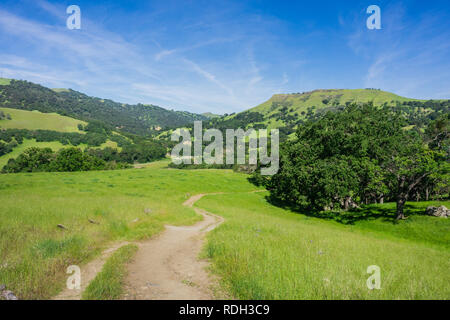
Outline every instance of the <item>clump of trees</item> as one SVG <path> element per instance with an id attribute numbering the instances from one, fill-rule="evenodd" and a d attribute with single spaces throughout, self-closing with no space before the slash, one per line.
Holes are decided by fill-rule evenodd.
<path id="1" fill-rule="evenodd" d="M 107 147 L 103 149 L 95 148 L 87 148 L 84 152 L 80 149 L 75 147 L 64 148 L 55 153 L 49 148 L 41 148 L 33 147 L 26 150 L 15 159 L 10 159 L 7 164 L 2 168 L 2 173 L 32 172 L 47 171 L 79 171 L 102 170 L 128 168 L 133 163 L 138 162 L 142 163 L 154 161 L 165 157 L 167 148 L 162 143 L 155 141 L 141 141 L 136 144 L 126 144 L 120 152 L 116 148 Z M 0 154 L 10 152 L 14 146 L 15 140 L 7 144 L 0 141 Z"/>
<path id="2" fill-rule="evenodd" d="M 0 120 L 11 120 L 12 118 L 10 114 L 8 113 L 5 114 L 1 109 L 0 111 Z"/>
<path id="3" fill-rule="evenodd" d="M 34 139 L 38 142 L 43 142 L 58 141 L 65 145 L 77 146 L 81 144 L 86 144 L 89 146 L 99 146 L 110 138 L 108 135 L 94 132 L 87 132 L 86 134 L 61 132 L 46 130 L 32 130 L 34 131 L 23 129 L 9 129 L 5 130 L 0 130 L 0 140 L 7 142 L 14 140 L 19 144 L 23 144 L 23 139 Z M 111 139 L 116 139 L 112 134 Z"/>
<path id="4" fill-rule="evenodd" d="M 431 191 L 448 197 L 449 173 L 449 119 L 447 114 L 431 123 L 424 134 L 416 128 L 409 129 L 407 118 L 403 113 L 390 107 L 375 107 L 371 104 L 359 105 L 354 104 L 338 111 L 327 113 L 319 119 L 308 121 L 299 128 L 293 141 L 288 141 L 281 146 L 280 171 L 269 179 L 257 175 L 254 179 L 264 184 L 271 193 L 271 199 L 295 206 L 307 206 L 317 212 L 324 210 L 346 210 L 362 204 L 389 201 L 395 201 L 397 205 L 397 219 L 405 218 L 403 210 L 406 201 L 425 192 L 427 197 Z"/>
<path id="5" fill-rule="evenodd" d="M 10 153 L 18 144 L 16 140 L 15 139 L 11 139 L 9 142 L 5 142 L 0 140 L 0 156 Z"/>
<path id="6" fill-rule="evenodd" d="M 2 173 L 35 172 L 62 172 L 85 171 L 96 170 L 119 169 L 130 167 L 129 166 L 121 163 L 111 162 L 107 162 L 97 157 L 89 155 L 78 148 L 73 147 L 69 148 L 64 148 L 56 152 L 49 148 L 43 148 L 31 147 L 26 150 L 15 159 L 10 159 L 7 164 L 2 168 Z"/>
<path id="7" fill-rule="evenodd" d="M 151 162 L 165 157 L 167 149 L 162 143 L 155 141 L 147 141 L 135 144 L 131 144 L 124 146 L 121 152 L 116 149 L 108 147 L 103 149 L 90 148 L 86 150 L 87 155 L 88 154 L 104 160 L 105 161 L 112 161 L 130 163 L 136 163 L 134 162 L 142 163 Z"/>

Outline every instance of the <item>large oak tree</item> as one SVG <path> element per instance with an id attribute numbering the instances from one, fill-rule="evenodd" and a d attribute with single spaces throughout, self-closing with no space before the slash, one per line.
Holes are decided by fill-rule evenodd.
<path id="1" fill-rule="evenodd" d="M 273 198 L 299 205 L 307 201 L 311 207 L 317 210 L 329 209 L 339 207 L 347 210 L 350 202 L 364 203 L 382 201 L 386 197 L 397 202 L 397 218 L 404 218 L 403 208 L 411 193 L 423 183 L 427 177 L 438 171 L 440 167 L 439 151 L 429 148 L 425 142 L 422 134 L 413 128 L 408 128 L 406 120 L 402 115 L 387 107 L 375 107 L 371 104 L 361 105 L 354 104 L 342 109 L 337 112 L 330 112 L 316 121 L 310 121 L 299 127 L 295 139 L 285 144 L 281 151 L 280 168 L 279 172 L 266 182 Z"/>

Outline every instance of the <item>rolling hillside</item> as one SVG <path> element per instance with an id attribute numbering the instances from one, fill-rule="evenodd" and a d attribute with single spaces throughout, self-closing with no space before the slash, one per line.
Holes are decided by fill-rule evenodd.
<path id="1" fill-rule="evenodd" d="M 177 111 L 169 110 L 153 105 L 146 105 L 140 104 L 134 105 L 124 104 L 104 99 L 88 96 L 82 93 L 69 89 L 51 89 L 27 81 L 4 79 L 0 79 L 0 107 L 13 108 L 31 111 L 36 110 L 46 113 L 57 113 L 64 116 L 69 116 L 80 120 L 87 121 L 97 120 L 107 124 L 112 128 L 126 132 L 142 135 L 147 135 L 164 128 L 183 126 L 195 120 L 205 120 L 209 119 L 205 116 L 184 111 Z"/>
<path id="2" fill-rule="evenodd" d="M 78 128 L 78 124 L 87 125 L 85 121 L 78 120 L 54 113 L 44 113 L 37 111 L 30 111 L 7 108 L 0 108 L 0 110 L 11 116 L 11 120 L 3 119 L 5 120 L 0 120 L 0 129 L 7 129 L 14 128 L 18 129 L 39 130 L 37 129 L 45 130 L 49 130 L 63 132 L 72 132 L 83 133 Z"/>
<path id="3" fill-rule="evenodd" d="M 267 101 L 247 111 L 252 112 L 258 112 L 263 114 L 266 118 L 281 112 L 286 106 L 288 109 L 288 114 L 307 112 L 308 108 L 314 107 L 317 109 L 328 108 L 334 106 L 345 105 L 349 103 L 361 103 L 373 101 L 374 105 L 381 105 L 385 103 L 394 105 L 396 101 L 402 102 L 407 101 L 414 101 L 414 99 L 405 98 L 385 91 L 370 89 L 339 89 L 335 90 L 317 90 L 309 92 L 289 94 L 278 94 L 274 95 Z"/>
<path id="4" fill-rule="evenodd" d="M 27 149 L 32 147 L 45 148 L 49 148 L 55 151 L 72 146 L 76 146 L 83 150 L 88 148 L 95 149 L 104 149 L 108 147 L 121 152 L 123 148 L 118 144 L 124 145 L 124 143 L 133 144 L 133 141 L 119 133 L 114 131 L 107 133 L 99 134 L 104 136 L 103 140 L 97 143 L 88 136 L 96 135 L 98 139 L 98 133 L 94 133 L 87 131 L 89 124 L 84 121 L 61 115 L 54 113 L 44 113 L 37 111 L 30 111 L 8 108 L 0 108 L 0 164 L 0 169 L 4 167 L 10 158 L 16 158 Z M 6 150 L 1 148 L 9 144 L 11 146 Z M 10 136 L 14 137 L 12 140 L 8 139 Z M 73 141 L 77 141 L 77 143 L 70 143 Z M 75 139 L 80 136 L 82 139 Z"/>
<path id="5" fill-rule="evenodd" d="M 322 89 L 309 92 L 288 94 L 275 94 L 267 101 L 255 107 L 239 113 L 235 113 L 218 118 L 211 119 L 203 127 L 220 129 L 233 128 L 266 128 L 270 129 L 279 128 L 283 137 L 292 134 L 299 125 L 308 120 L 316 119 L 326 112 L 342 109 L 352 103 L 365 103 L 372 102 L 376 106 L 387 105 L 398 111 L 402 112 L 408 117 L 410 124 L 421 126 L 430 120 L 436 119 L 443 112 L 448 112 L 450 105 L 450 100 L 419 100 L 402 97 L 392 93 L 375 89 Z"/>
<path id="6" fill-rule="evenodd" d="M 256 123 L 266 124 L 270 128 L 275 128 L 282 127 L 292 122 L 303 119 L 319 110 L 328 110 L 334 107 L 341 106 L 345 106 L 351 103 L 363 103 L 373 101 L 374 105 L 382 105 L 386 103 L 390 105 L 394 105 L 398 102 L 416 101 L 415 100 L 402 97 L 389 92 L 371 89 L 340 89 L 332 90 L 321 89 L 313 91 L 301 93 L 285 94 L 275 94 L 267 101 L 257 106 L 240 113 L 229 115 L 225 120 L 240 118 L 256 113 L 260 114 Z"/>

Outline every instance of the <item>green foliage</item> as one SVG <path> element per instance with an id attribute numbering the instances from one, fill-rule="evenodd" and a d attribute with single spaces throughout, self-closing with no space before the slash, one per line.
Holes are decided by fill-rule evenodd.
<path id="1" fill-rule="evenodd" d="M 34 147 L 27 149 L 15 159 L 10 159 L 7 164 L 2 170 L 2 173 L 35 172 L 42 171 L 65 172 L 78 171 L 107 170 L 128 168 L 130 163 L 139 162 L 144 163 L 153 161 L 164 158 L 166 153 L 166 148 L 161 142 L 153 141 L 145 141 L 138 144 L 127 144 L 120 153 L 117 149 L 108 147 L 101 149 L 88 148 L 84 152 L 80 149 L 75 147 L 63 148 L 55 153 L 49 148 L 40 148 Z M 8 151 L 9 146 L 16 140 L 12 140 L 8 145 L 0 141 L 0 153 Z"/>
<path id="2" fill-rule="evenodd" d="M 245 112 L 240 113 L 233 117 L 227 118 L 214 118 L 209 121 L 204 123 L 203 126 L 205 128 L 214 128 L 225 132 L 226 129 L 242 128 L 246 128 L 250 123 L 255 125 L 259 122 L 264 121 L 264 116 L 257 112 L 243 111 Z"/>
<path id="3" fill-rule="evenodd" d="M 100 121 L 98 121 L 92 120 L 94 121 L 90 121 L 87 126 L 83 128 L 85 131 L 95 133 L 109 135 L 112 133 L 112 128 L 104 123 Z"/>
<path id="4" fill-rule="evenodd" d="M 10 142 L 4 142 L 0 140 L 0 156 L 10 153 L 18 144 L 16 140 L 14 139 L 12 139 L 8 141 Z"/>
<path id="5" fill-rule="evenodd" d="M 84 153 L 78 148 L 71 147 L 73 148 L 65 148 L 60 150 L 57 154 L 48 171 L 58 171 L 62 172 L 81 171 L 100 170 L 105 168 L 105 162 L 102 160 Z"/>
<path id="6" fill-rule="evenodd" d="M 38 130 L 32 131 L 24 129 L 8 129 L 6 130 L 0 130 L 0 140 L 8 142 L 15 140 L 20 144 L 22 143 L 23 139 L 34 139 L 38 142 L 43 142 L 58 141 L 65 145 L 77 146 L 81 144 L 85 144 L 89 146 L 99 146 L 104 143 L 110 137 L 105 134 L 90 132 L 83 134 L 71 132 L 63 132 L 44 130 Z M 111 135 L 111 140 L 116 138 Z"/>
<path id="7" fill-rule="evenodd" d="M 4 113 L 1 109 L 0 111 L 0 120 L 12 120 L 12 118 L 10 114 L 8 113 Z"/>
<path id="8" fill-rule="evenodd" d="M 164 158 L 167 150 L 160 142 L 156 141 L 147 141 L 139 143 L 125 146 L 120 154 L 120 160 L 130 163 L 138 162 L 141 163 L 149 162 Z"/>
<path id="9" fill-rule="evenodd" d="M 55 153 L 49 148 L 39 148 L 33 147 L 26 150 L 15 159 L 10 159 L 7 164 L 2 170 L 3 173 L 33 172 L 48 171 L 70 172 L 71 171 L 85 171 L 106 169 L 106 163 L 102 160 L 84 153 L 78 148 L 64 148 Z"/>
<path id="10" fill-rule="evenodd" d="M 380 109 L 371 104 L 363 105 L 353 104 L 338 112 L 329 112 L 320 119 L 306 123 L 298 129 L 296 139 L 285 144 L 281 149 L 280 171 L 265 183 L 271 192 L 272 200 L 278 202 L 286 202 L 296 207 L 307 205 L 317 211 L 335 209 L 348 209 L 356 205 L 381 200 L 392 200 L 398 203 L 398 213 L 401 217 L 404 204 L 413 191 L 423 184 L 424 178 L 440 171 L 445 167 L 441 158 L 443 154 L 426 147 L 420 133 L 414 130 L 405 130 L 404 126 L 408 123 L 403 114 L 386 106 Z"/>
<path id="11" fill-rule="evenodd" d="M 15 159 L 10 159 L 7 164 L 2 170 L 2 173 L 31 172 L 46 171 L 50 171 L 49 164 L 53 161 L 54 157 L 54 152 L 49 148 L 39 148 L 33 147 L 26 150 L 20 155 Z"/>

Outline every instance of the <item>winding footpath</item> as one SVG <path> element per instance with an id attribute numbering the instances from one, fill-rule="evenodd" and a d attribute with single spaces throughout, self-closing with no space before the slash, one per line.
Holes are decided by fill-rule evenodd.
<path id="1" fill-rule="evenodd" d="M 205 235 L 223 222 L 223 218 L 199 208 L 193 208 L 195 212 L 203 216 L 203 220 L 192 226 L 166 226 L 162 233 L 148 240 L 137 243 L 139 249 L 132 261 L 128 266 L 128 276 L 125 283 L 123 299 L 132 300 L 175 300 L 188 299 L 199 300 L 214 299 L 213 288 L 216 280 L 207 271 L 208 261 L 198 259 Z M 80 300 L 83 292 L 89 284 L 101 270 L 108 258 L 118 249 L 129 242 L 122 242 L 115 244 L 103 252 L 100 257 L 90 262 L 81 269 L 81 277 L 82 281 L 80 290 L 65 289 L 53 299 L 57 300 Z M 184 206 L 191 207 L 205 195 L 214 195 L 223 193 L 195 194 L 183 203 Z"/>
<path id="2" fill-rule="evenodd" d="M 139 248 L 135 256 L 128 266 L 128 275 L 125 281 L 123 299 L 128 300 L 211 300 L 217 298 L 228 298 L 223 292 L 217 291 L 217 278 L 207 272 L 209 264 L 207 260 L 199 258 L 206 234 L 218 226 L 224 221 L 222 217 L 193 206 L 201 198 L 208 195 L 224 194 L 224 192 L 198 194 L 191 197 L 182 204 L 194 209 L 196 213 L 203 216 L 203 220 L 192 226 L 174 226 L 166 225 L 164 231 L 158 235 L 148 240 L 136 243 Z M 57 300 L 80 300 L 83 292 L 89 284 L 101 270 L 106 261 L 116 250 L 130 242 L 120 242 L 115 244 L 103 252 L 100 257 L 90 262 L 81 269 L 81 277 L 82 281 L 80 290 L 65 289 L 53 299 Z M 256 190 L 248 193 L 261 192 L 265 190 Z"/>
<path id="3" fill-rule="evenodd" d="M 126 281 L 124 299 L 151 300 L 177 300 L 188 299 L 199 300 L 214 299 L 213 291 L 214 281 L 206 270 L 208 262 L 198 258 L 206 233 L 212 230 L 223 222 L 223 218 L 198 208 L 193 208 L 197 213 L 203 216 L 204 220 L 192 226 L 166 226 L 165 231 L 156 237 L 141 243 L 138 252 L 128 267 L 128 277 Z M 193 207 L 194 203 L 206 195 L 220 194 L 218 193 L 194 195 L 184 202 L 183 206 Z"/>

